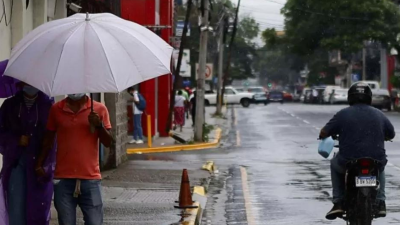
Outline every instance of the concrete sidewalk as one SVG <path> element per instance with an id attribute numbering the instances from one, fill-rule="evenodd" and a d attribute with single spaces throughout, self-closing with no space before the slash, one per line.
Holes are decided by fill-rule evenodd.
<path id="1" fill-rule="evenodd" d="M 226 119 L 218 117 L 214 117 L 213 115 L 216 111 L 215 107 L 206 107 L 206 123 L 214 126 L 214 130 L 211 131 L 209 135 L 209 141 L 205 143 L 194 143 L 193 140 L 194 133 L 191 118 L 187 119 L 184 127 L 182 132 L 179 131 L 179 128 L 175 131 L 173 133 L 184 139 L 189 141 L 189 143 L 185 144 L 180 143 L 171 137 L 160 137 L 153 139 L 152 143 L 152 147 L 149 147 L 147 143 L 139 145 L 133 144 L 127 144 L 127 153 L 130 154 L 157 153 L 155 152 L 171 152 L 175 151 L 196 150 L 217 147 L 221 137 L 221 129 L 219 128 L 222 124 L 226 122 Z M 223 108 L 223 114 L 226 115 L 226 108 Z"/>
<path id="2" fill-rule="evenodd" d="M 102 189 L 104 205 L 104 225 L 156 225 L 179 224 L 182 211 L 174 208 L 175 202 L 178 200 L 182 173 L 182 169 L 188 169 L 191 186 L 202 186 L 207 183 L 210 176 L 209 172 L 201 169 L 203 162 L 196 162 L 178 163 L 170 161 L 166 158 L 152 158 L 152 161 L 142 160 L 131 160 L 124 164 L 114 171 L 106 172 L 102 180 L 103 189 Z M 58 224 L 56 212 L 53 206 L 52 211 L 52 225 Z M 79 208 L 77 208 L 78 224 L 83 224 L 83 217 Z"/>

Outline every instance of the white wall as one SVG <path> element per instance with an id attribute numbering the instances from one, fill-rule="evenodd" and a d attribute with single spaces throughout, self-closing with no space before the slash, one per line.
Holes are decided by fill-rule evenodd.
<path id="1" fill-rule="evenodd" d="M 47 13 L 48 9 L 48 1 L 52 0 L 30 0 L 27 8 L 26 5 L 26 0 L 2 0 L 5 4 L 5 10 L 7 18 L 7 24 L 4 17 L 0 24 L 0 61 L 7 59 L 10 57 L 11 50 L 13 46 L 15 46 L 22 37 L 38 26 L 48 21 Z M 56 11 L 55 19 L 63 18 L 67 16 L 66 0 L 57 0 Z M 3 4 L 0 4 L 0 15 L 2 15 L 3 10 Z M 12 19 L 11 16 L 11 11 L 12 9 Z M 13 4 L 11 9 L 11 2 Z"/>
<path id="2" fill-rule="evenodd" d="M 26 0 L 2 0 L 5 4 L 5 9 L 7 20 L 7 22 L 5 16 L 0 23 L 0 61 L 9 59 L 12 47 L 28 33 L 35 28 L 48 21 L 51 20 L 48 16 L 48 3 L 55 0 L 30 0 L 27 8 L 26 5 Z M 59 19 L 67 16 L 66 0 L 56 0 L 54 19 Z M 0 8 L 0 19 L 3 12 L 3 5 L 1 1 Z M 0 105 L 3 103 L 4 99 L 0 99 Z M 12 6 L 12 16 L 11 13 L 11 4 Z"/>
<path id="3" fill-rule="evenodd" d="M 11 25 L 6 26 L 6 21 L 4 17 L 0 24 L 0 60 L 4 60 L 8 58 L 9 58 L 10 53 L 11 49 L 11 34 L 10 27 Z M 8 23 L 10 16 L 10 9 L 11 7 L 10 0 L 5 0 L 5 9 L 7 17 L 7 23 Z M 4 4 L 0 4 L 0 14 L 2 14 L 3 10 L 4 10 L 3 5 Z"/>

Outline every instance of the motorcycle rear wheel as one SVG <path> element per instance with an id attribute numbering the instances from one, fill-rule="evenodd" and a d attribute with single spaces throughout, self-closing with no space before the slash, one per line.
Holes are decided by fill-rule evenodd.
<path id="1" fill-rule="evenodd" d="M 359 192 L 357 196 L 357 199 L 356 208 L 354 209 L 356 213 L 354 214 L 356 218 L 352 218 L 349 220 L 349 224 L 352 225 L 372 225 L 372 219 L 373 221 L 372 209 L 373 211 L 371 198 L 370 196 L 366 196 Z"/>

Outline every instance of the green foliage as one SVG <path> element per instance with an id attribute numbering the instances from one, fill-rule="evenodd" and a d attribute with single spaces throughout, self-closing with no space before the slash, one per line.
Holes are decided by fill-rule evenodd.
<path id="1" fill-rule="evenodd" d="M 392 85 L 396 88 L 400 88 L 400 77 L 398 76 L 391 76 L 391 77 L 390 81 Z M 400 71 L 398 70 L 397 70 L 393 73 L 399 73 Z"/>
<path id="2" fill-rule="evenodd" d="M 209 142 L 209 134 L 210 134 L 213 129 L 214 131 L 214 127 L 215 126 L 204 123 L 203 126 L 203 141 L 205 142 Z"/>
<path id="3" fill-rule="evenodd" d="M 288 0 L 282 12 L 286 18 L 285 25 L 286 41 L 289 45 L 291 51 L 304 55 L 312 54 L 316 49 L 335 50 L 341 50 L 345 52 L 358 52 L 363 46 L 363 41 L 367 40 L 380 42 L 388 45 L 397 46 L 397 36 L 400 32 L 400 15 L 398 6 L 389 0 L 323 0 Z"/>

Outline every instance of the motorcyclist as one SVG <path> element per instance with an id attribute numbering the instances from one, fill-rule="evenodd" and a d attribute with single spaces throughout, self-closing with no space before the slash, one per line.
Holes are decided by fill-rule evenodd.
<path id="1" fill-rule="evenodd" d="M 333 191 L 333 208 L 327 213 L 326 218 L 332 220 L 343 215 L 344 211 L 342 207 L 342 202 L 344 197 L 346 164 L 350 160 L 367 157 L 380 161 L 382 165 L 380 177 L 380 189 L 377 196 L 378 212 L 377 217 L 386 217 L 385 190 L 385 177 L 384 168 L 387 163 L 386 152 L 384 146 L 384 141 L 392 139 L 395 137 L 394 127 L 385 115 L 381 111 L 370 106 L 372 101 L 372 91 L 368 84 L 361 82 L 357 82 L 352 85 L 348 92 L 348 101 L 350 106 L 338 112 L 322 129 L 320 133 L 320 138 L 325 138 L 331 136 L 339 135 L 339 141 L 340 145 L 339 152 L 331 161 L 331 176 Z"/>

